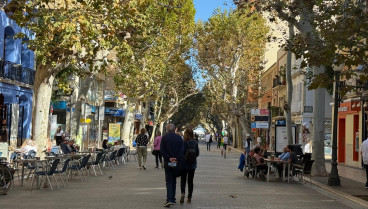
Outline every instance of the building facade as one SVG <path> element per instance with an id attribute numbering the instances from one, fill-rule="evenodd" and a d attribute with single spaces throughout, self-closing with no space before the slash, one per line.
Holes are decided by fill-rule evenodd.
<path id="1" fill-rule="evenodd" d="M 32 38 L 32 34 L 28 31 L 19 27 L 13 20 L 9 19 L 5 13 L 1 11 L 0 14 L 0 119 L 6 119 L 8 132 L 8 144 L 14 148 L 21 146 L 24 141 L 31 138 L 32 101 L 33 93 L 33 87 L 35 74 L 34 61 L 34 52 L 28 49 L 27 45 L 27 41 Z M 14 39 L 14 35 L 21 32 L 27 36 L 22 39 Z"/>

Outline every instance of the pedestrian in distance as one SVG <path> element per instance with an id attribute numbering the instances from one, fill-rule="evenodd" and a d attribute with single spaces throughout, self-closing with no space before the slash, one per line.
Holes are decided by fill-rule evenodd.
<path id="1" fill-rule="evenodd" d="M 361 150 L 360 152 L 362 156 L 362 158 L 366 172 L 366 176 L 367 180 L 365 185 L 365 189 L 368 189 L 368 138 L 362 142 L 361 146 Z"/>
<path id="2" fill-rule="evenodd" d="M 212 140 L 212 135 L 208 132 L 205 137 L 205 139 L 207 147 L 207 151 L 210 151 Z"/>
<path id="3" fill-rule="evenodd" d="M 176 179 L 179 175 L 179 169 L 183 168 L 184 160 L 184 143 L 182 139 L 179 135 L 175 134 L 175 126 L 172 124 L 167 124 L 166 128 L 167 134 L 161 138 L 160 151 L 164 159 L 165 177 L 167 193 L 167 198 L 164 207 L 169 207 L 177 202 L 175 197 L 176 189 Z"/>
<path id="4" fill-rule="evenodd" d="M 221 146 L 222 136 L 220 133 L 219 136 L 217 138 L 217 148 L 220 149 L 221 149 Z"/>
<path id="5" fill-rule="evenodd" d="M 158 162 L 160 161 L 161 167 L 164 168 L 162 160 L 162 156 L 160 152 L 160 147 L 162 136 L 161 137 L 161 133 L 162 132 L 158 131 L 156 132 L 156 136 L 154 140 L 154 147 L 153 152 L 152 152 L 155 157 L 156 167 L 154 168 L 159 168 L 159 166 Z"/>
<path id="6" fill-rule="evenodd" d="M 60 146 L 61 142 L 62 144 L 64 132 L 63 131 L 60 125 L 59 125 L 56 131 L 54 136 L 56 143 L 57 146 Z"/>
<path id="7" fill-rule="evenodd" d="M 193 190 L 193 180 L 196 168 L 197 168 L 197 161 L 196 159 L 199 155 L 199 149 L 198 144 L 195 139 L 194 141 L 193 130 L 191 129 L 186 129 L 184 133 L 184 166 L 181 172 L 181 196 L 180 203 L 182 204 L 184 203 L 186 182 L 187 183 L 188 181 L 188 190 L 187 203 L 191 203 L 192 196 Z"/>
<path id="8" fill-rule="evenodd" d="M 149 141 L 147 136 L 146 134 L 146 130 L 147 129 L 143 128 L 140 130 L 140 134 L 139 134 L 136 139 L 137 149 L 138 161 L 139 169 L 146 169 L 146 165 L 147 155 L 147 145 Z M 143 159 L 143 164 L 142 161 L 142 157 Z"/>
<path id="9" fill-rule="evenodd" d="M 226 158 L 226 154 L 228 142 L 229 140 L 226 134 L 225 134 L 223 138 L 223 154 L 224 158 Z"/>

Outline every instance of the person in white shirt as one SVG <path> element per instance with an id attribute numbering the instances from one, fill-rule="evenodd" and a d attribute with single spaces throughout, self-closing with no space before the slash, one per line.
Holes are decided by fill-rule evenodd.
<path id="1" fill-rule="evenodd" d="M 226 134 L 223 138 L 223 148 L 226 152 L 228 142 L 228 138 Z"/>
<path id="2" fill-rule="evenodd" d="M 363 162 L 365 166 L 366 172 L 366 176 L 367 180 L 365 186 L 366 189 L 368 189 L 368 137 L 366 140 L 365 139 L 361 145 L 361 150 L 360 154 L 361 152 Z"/>
<path id="3" fill-rule="evenodd" d="M 209 133 L 207 133 L 205 137 L 205 139 L 207 146 L 207 151 L 210 151 L 212 140 L 212 135 Z"/>
<path id="4" fill-rule="evenodd" d="M 64 132 L 63 131 L 60 125 L 59 124 L 58 128 L 55 133 L 54 137 L 56 141 L 56 145 L 59 146 L 60 146 L 61 142 L 62 144 Z"/>

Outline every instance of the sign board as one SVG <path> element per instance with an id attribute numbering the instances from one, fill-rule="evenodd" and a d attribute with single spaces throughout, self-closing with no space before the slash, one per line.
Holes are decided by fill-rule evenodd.
<path id="1" fill-rule="evenodd" d="M 264 122 L 252 122 L 251 124 L 251 128 L 257 128 L 268 129 L 269 128 L 269 124 Z"/>
<path id="2" fill-rule="evenodd" d="M 307 113 L 313 113 L 313 106 L 304 106 L 304 112 Z"/>
<path id="3" fill-rule="evenodd" d="M 275 142 L 276 152 L 283 152 L 283 148 L 288 145 L 287 133 L 287 129 L 286 126 L 276 126 L 275 129 Z M 296 143 L 296 135 L 295 126 L 293 126 L 292 129 L 293 142 Z"/>
<path id="4" fill-rule="evenodd" d="M 277 120 L 276 123 L 276 125 L 286 125 L 286 121 L 284 120 Z"/>
<path id="5" fill-rule="evenodd" d="M 260 109 L 251 109 L 251 115 L 259 115 L 260 113 Z"/>
<path id="6" fill-rule="evenodd" d="M 255 117 L 255 121 L 268 121 L 268 116 L 253 116 Z"/>
<path id="7" fill-rule="evenodd" d="M 120 139 L 120 130 L 121 124 L 117 123 L 109 123 L 108 140 L 108 142 L 114 142 Z"/>
<path id="8" fill-rule="evenodd" d="M 269 110 L 267 109 L 251 109 L 251 115 L 268 115 L 269 114 Z"/>

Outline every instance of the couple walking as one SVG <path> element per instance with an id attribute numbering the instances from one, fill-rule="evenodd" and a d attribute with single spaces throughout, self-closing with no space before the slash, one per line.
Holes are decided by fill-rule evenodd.
<path id="1" fill-rule="evenodd" d="M 165 127 L 168 133 L 162 137 L 160 148 L 161 153 L 164 159 L 165 177 L 167 193 L 167 200 L 163 207 L 171 207 L 169 206 L 176 203 L 175 193 L 176 195 L 176 178 L 181 176 L 181 195 L 180 204 L 184 203 L 186 182 L 188 182 L 188 191 L 187 202 L 190 203 L 191 201 L 193 190 L 193 181 L 195 170 L 197 166 L 196 158 L 199 154 L 198 143 L 194 139 L 194 134 L 192 129 L 186 129 L 184 133 L 184 142 L 180 135 L 175 134 L 175 127 L 173 124 L 169 124 Z"/>

